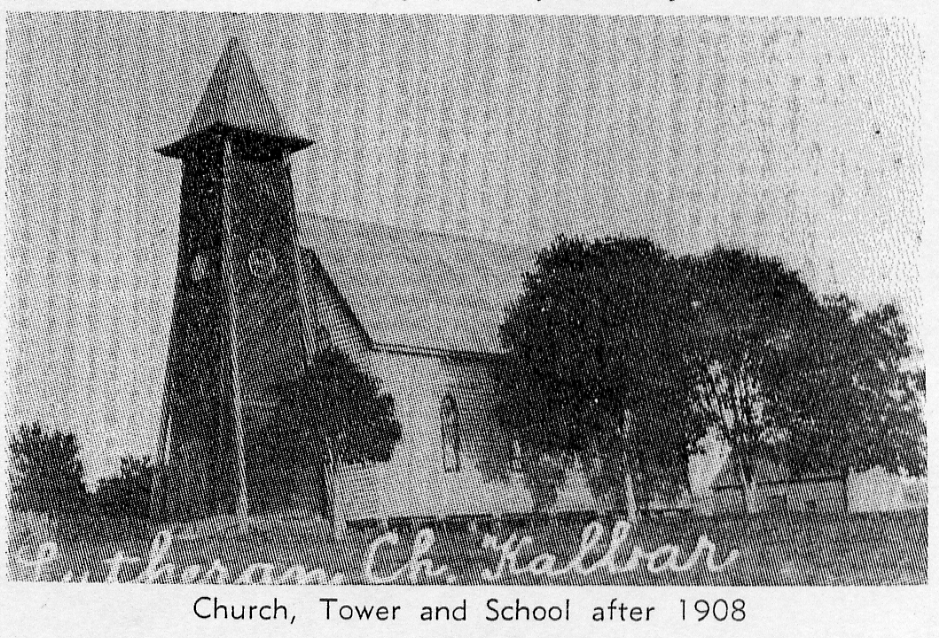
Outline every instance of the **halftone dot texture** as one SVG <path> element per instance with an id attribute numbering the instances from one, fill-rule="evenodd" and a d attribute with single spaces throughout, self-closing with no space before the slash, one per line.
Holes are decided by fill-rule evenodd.
<path id="1" fill-rule="evenodd" d="M 681 546 L 685 558 L 703 533 L 717 546 L 721 561 L 732 547 L 741 551 L 739 560 L 720 574 L 708 572 L 700 561 L 691 571 L 651 573 L 645 568 L 612 576 L 603 569 L 586 576 L 570 574 L 555 578 L 504 575 L 497 585 L 555 585 L 834 586 L 914 585 L 926 582 L 927 517 L 924 511 L 848 517 L 792 513 L 788 516 L 758 516 L 710 518 L 669 518 L 640 523 L 627 538 L 627 549 L 637 545 L 648 551 L 668 543 Z M 232 584 L 253 563 L 263 563 L 250 572 L 250 582 L 321 583 L 341 572 L 345 584 L 366 584 L 362 566 L 369 544 L 378 534 L 373 530 L 351 530 L 343 541 L 335 541 L 323 523 L 254 518 L 249 534 L 233 534 L 231 521 L 218 518 L 179 530 L 164 561 L 177 567 L 170 576 L 165 572 L 155 582 L 183 582 L 183 570 L 193 564 L 202 568 L 192 579 Z M 104 562 L 120 550 L 126 556 L 147 557 L 153 537 L 148 529 L 113 521 L 96 527 L 86 524 L 84 537 L 77 538 L 58 532 L 60 558 L 46 570 L 45 579 L 59 581 L 71 570 L 73 580 L 105 581 L 109 569 Z M 434 546 L 427 556 L 437 565 L 448 565 L 451 569 L 439 579 L 419 578 L 417 584 L 445 584 L 447 576 L 456 576 L 455 584 L 493 586 L 481 578 L 483 569 L 495 570 L 498 562 L 491 550 L 481 549 L 481 532 L 474 534 L 459 528 L 444 529 L 437 526 Z M 532 550 L 523 554 L 520 566 L 542 551 L 558 555 L 561 568 L 578 550 L 583 522 L 541 520 L 526 524 L 507 523 L 497 530 L 481 525 L 504 541 L 513 533 L 533 538 Z M 401 568 L 416 534 L 400 528 L 399 545 L 382 554 L 374 566 L 376 575 L 386 576 Z M 22 529 L 20 546 L 35 549 L 35 538 L 48 538 L 56 532 L 42 517 L 13 522 L 11 528 Z M 143 570 L 131 565 L 120 573 L 122 583 L 134 579 Z M 11 576 L 29 580 L 30 571 L 20 568 L 11 571 Z M 209 570 L 216 559 L 228 571 Z M 606 547 L 605 541 L 591 558 L 599 558 Z M 305 571 L 287 570 L 300 564 Z M 399 584 L 409 583 L 405 575 Z"/>
<path id="2" fill-rule="evenodd" d="M 152 152 L 158 145 L 217 126 L 246 129 L 299 144 L 308 136 L 316 146 L 290 160 L 302 244 L 317 256 L 344 303 L 333 327 L 354 342 L 354 328 L 391 350 L 428 349 L 490 355 L 499 352 L 495 333 L 506 303 L 516 295 L 535 249 L 559 233 L 645 235 L 677 254 L 703 251 L 720 242 L 781 257 L 821 293 L 846 292 L 867 304 L 896 300 L 914 331 L 918 330 L 921 163 L 918 144 L 920 70 L 915 32 L 903 21 L 796 19 L 171 14 L 10 14 L 7 30 L 8 204 L 12 307 L 11 426 L 32 420 L 77 433 L 91 481 L 112 473 L 122 453 L 153 454 L 171 316 L 179 215 L 179 165 Z M 374 367 L 396 399 L 405 428 L 395 472 L 380 467 L 349 493 L 375 517 L 386 503 L 361 504 L 394 493 L 400 512 L 431 517 L 442 493 L 449 511 L 530 509 L 524 490 L 490 486 L 477 470 L 443 475 L 438 400 L 456 384 L 468 438 L 486 438 L 482 366 L 388 351 L 374 357 Z M 572 510 L 589 504 L 586 484 L 573 482 L 561 502 Z M 262 85 L 261 94 L 235 103 L 212 92 Z"/>
<path id="3" fill-rule="evenodd" d="M 226 46 L 214 70 L 203 95 L 186 130 L 184 140 L 198 137 L 202 134 L 221 129 L 233 129 L 259 134 L 264 138 L 275 140 L 278 145 L 295 152 L 309 145 L 310 141 L 300 139 L 289 133 L 285 124 L 274 106 L 237 38 L 232 38 Z M 172 157 L 180 157 L 187 146 L 181 141 L 159 150 L 163 154 Z"/>
<path id="4" fill-rule="evenodd" d="M 195 110 L 192 120 L 186 130 L 186 136 L 197 134 L 217 125 L 249 130 L 281 138 L 291 137 L 284 123 L 264 90 L 260 80 L 237 39 L 232 38 L 226 46 L 210 79 L 204 95 Z"/>

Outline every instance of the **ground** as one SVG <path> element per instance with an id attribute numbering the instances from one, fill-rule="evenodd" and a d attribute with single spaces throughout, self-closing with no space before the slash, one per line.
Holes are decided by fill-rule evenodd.
<path id="1" fill-rule="evenodd" d="M 620 559 L 623 564 L 634 544 L 649 552 L 664 544 L 680 545 L 686 558 L 703 533 L 716 545 L 719 560 L 736 548 L 741 556 L 722 573 L 708 573 L 703 560 L 691 571 L 650 573 L 645 567 L 617 576 L 602 570 L 585 577 L 569 574 L 554 578 L 525 576 L 500 578 L 497 584 L 738 585 L 908 585 L 927 582 L 927 516 L 923 510 L 903 513 L 835 515 L 785 514 L 715 518 L 675 517 L 643 520 L 631 531 Z M 331 540 L 328 530 L 286 526 L 251 530 L 246 536 L 202 534 L 188 539 L 176 536 L 163 562 L 179 565 L 177 573 L 192 563 L 208 567 L 216 559 L 230 571 L 232 580 L 251 563 L 273 563 L 275 577 L 293 565 L 301 564 L 308 570 L 321 567 L 328 575 L 342 571 L 346 583 L 364 583 L 363 566 L 369 545 L 380 533 L 376 530 L 352 530 L 343 541 Z M 44 580 L 60 580 L 67 569 L 78 578 L 87 570 L 89 581 L 103 582 L 109 569 L 104 562 L 120 550 L 127 556 L 148 557 L 153 531 L 143 525 L 104 524 L 99 520 L 76 531 L 57 531 L 58 558 L 47 567 Z M 500 554 L 481 547 L 482 534 L 453 528 L 436 530 L 436 541 L 427 556 L 437 566 L 447 564 L 457 584 L 485 584 L 480 575 L 484 569 L 495 570 Z M 536 553 L 552 552 L 563 567 L 579 546 L 583 523 L 546 521 L 529 526 L 505 527 L 496 535 L 503 541 L 513 532 L 534 538 L 533 547 L 520 553 L 519 565 L 526 565 Z M 402 529 L 398 546 L 383 546 L 374 572 L 386 576 L 405 564 L 416 532 Z M 135 565 L 124 568 L 120 580 L 132 580 L 142 568 Z M 35 541 L 21 540 L 25 557 L 35 555 Z M 610 524 L 600 550 L 606 550 Z M 585 564 L 589 564 L 601 554 L 596 551 Z"/>

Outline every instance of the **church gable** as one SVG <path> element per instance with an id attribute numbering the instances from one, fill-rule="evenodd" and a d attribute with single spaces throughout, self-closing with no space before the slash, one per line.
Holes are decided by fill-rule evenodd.
<path id="1" fill-rule="evenodd" d="M 311 325 L 307 327 L 307 338 L 309 343 L 322 343 L 324 339 L 334 346 L 345 352 L 359 363 L 363 363 L 366 352 L 373 346 L 368 334 L 350 308 L 346 300 L 322 265 L 315 253 L 311 249 L 301 248 L 301 267 L 305 285 L 305 300 L 308 310 L 306 315 Z"/>

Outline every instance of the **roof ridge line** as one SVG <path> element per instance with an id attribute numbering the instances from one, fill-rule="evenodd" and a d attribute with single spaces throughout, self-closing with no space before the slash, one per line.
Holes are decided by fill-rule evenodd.
<path id="1" fill-rule="evenodd" d="M 408 233 L 430 235 L 445 238 L 451 238 L 513 249 L 528 249 L 534 252 L 540 249 L 536 245 L 525 243 L 505 242 L 485 237 L 434 230 L 418 227 L 403 226 L 376 221 L 319 214 L 312 214 L 307 217 L 313 221 L 320 219 L 330 221 L 343 222 L 381 228 L 387 230 Z"/>

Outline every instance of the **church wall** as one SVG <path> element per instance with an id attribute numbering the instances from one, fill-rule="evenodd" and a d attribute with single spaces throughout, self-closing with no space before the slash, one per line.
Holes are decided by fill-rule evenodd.
<path id="1" fill-rule="evenodd" d="M 494 386 L 486 359 L 404 353 L 370 348 L 366 338 L 318 265 L 308 260 L 305 265 L 309 315 L 335 345 L 382 382 L 383 390 L 394 396 L 396 415 L 402 426 L 402 435 L 389 462 L 366 467 L 351 465 L 342 467 L 337 480 L 337 505 L 346 520 L 526 513 L 532 511 L 532 499 L 522 476 L 508 472 L 512 443 L 498 428 L 494 416 Z M 462 451 L 460 472 L 444 472 L 440 403 L 448 391 L 456 399 L 460 417 Z M 595 508 L 582 472 L 572 470 L 554 508 L 559 511 L 589 510 Z"/>
<path id="2" fill-rule="evenodd" d="M 499 515 L 531 512 L 532 498 L 522 478 L 507 471 L 512 442 L 496 428 L 493 416 L 493 384 L 487 362 L 373 351 L 368 356 L 368 369 L 382 380 L 384 387 L 395 399 L 396 415 L 402 425 L 402 436 L 389 462 L 366 468 L 349 466 L 342 470 L 337 491 L 342 516 L 347 520 L 400 517 L 435 517 L 465 515 Z M 459 408 L 463 444 L 461 468 L 456 472 L 444 472 L 440 409 L 442 399 L 448 391 L 455 397 Z M 581 472 L 573 472 L 558 501 L 557 510 L 588 510 L 594 507 Z"/>

